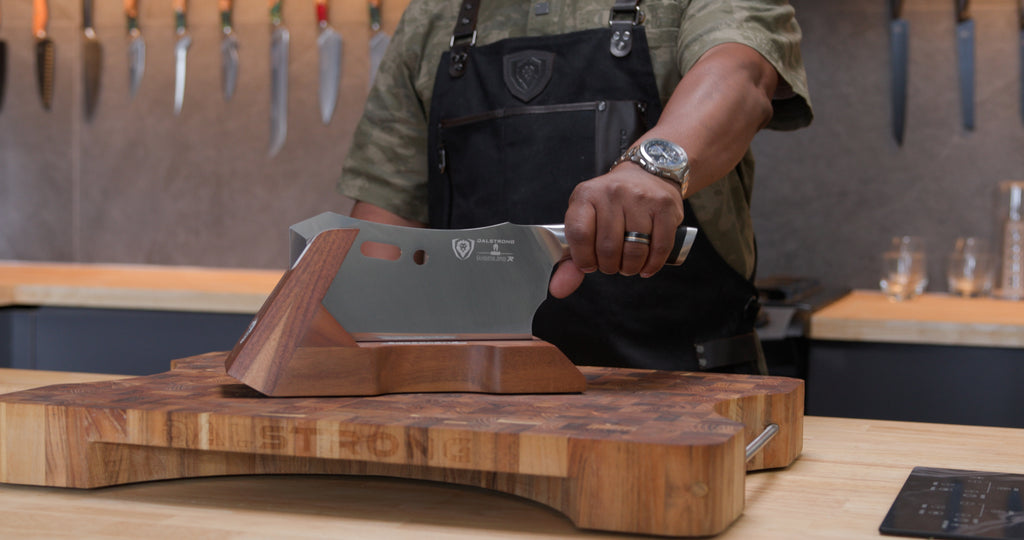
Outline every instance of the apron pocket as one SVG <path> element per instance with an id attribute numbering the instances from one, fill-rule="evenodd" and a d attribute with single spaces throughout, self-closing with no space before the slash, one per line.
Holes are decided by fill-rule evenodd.
<path id="1" fill-rule="evenodd" d="M 446 223 L 436 225 L 457 228 L 479 227 L 505 221 L 523 224 L 559 223 L 563 220 L 568 199 L 577 184 L 606 172 L 611 163 L 645 130 L 645 106 L 637 101 L 600 101 L 499 109 L 478 114 L 441 120 L 438 130 L 438 166 L 442 182 L 434 187 L 447 192 L 432 200 L 447 202 Z M 537 182 L 536 178 L 551 178 L 549 183 Z"/>

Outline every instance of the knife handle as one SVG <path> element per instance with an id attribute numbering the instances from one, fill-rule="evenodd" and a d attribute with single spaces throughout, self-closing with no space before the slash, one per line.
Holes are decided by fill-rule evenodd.
<path id="1" fill-rule="evenodd" d="M 320 27 L 326 26 L 328 22 L 328 4 L 327 0 L 315 0 L 316 10 L 316 14 L 317 22 Z"/>
<path id="2" fill-rule="evenodd" d="M 696 228 L 681 225 L 676 229 L 673 247 L 669 254 L 665 264 L 671 266 L 677 266 L 682 264 L 689 254 L 698 231 Z M 556 225 L 542 225 L 541 227 L 551 233 L 561 249 L 561 255 L 563 260 L 570 258 L 569 245 L 568 241 L 565 236 L 565 228 L 564 224 L 558 224 Z"/>
<path id="3" fill-rule="evenodd" d="M 269 0 L 269 5 L 270 17 L 272 25 L 277 26 L 281 24 L 282 20 L 282 6 L 283 0 Z"/>
<path id="4" fill-rule="evenodd" d="M 232 0 L 218 0 L 218 8 L 220 13 L 221 23 L 221 28 L 224 34 L 230 33 L 233 25 L 232 19 L 233 9 Z"/>
<path id="5" fill-rule="evenodd" d="M 381 0 L 369 0 L 370 25 L 372 30 L 375 32 L 380 31 L 382 25 L 381 4 Z"/>
<path id="6" fill-rule="evenodd" d="M 48 7 L 47 0 L 33 0 L 33 35 L 37 38 L 41 39 L 46 37 L 48 18 Z"/>
<path id="7" fill-rule="evenodd" d="M 126 17 L 126 21 L 128 33 L 134 35 L 139 31 L 138 18 L 138 11 L 137 0 L 124 0 L 124 8 Z"/>
<path id="8" fill-rule="evenodd" d="M 890 10 L 890 20 L 893 20 L 902 18 L 903 8 L 903 0 L 889 0 Z"/>
<path id="9" fill-rule="evenodd" d="M 83 18 L 83 29 L 90 30 L 93 28 L 93 0 L 82 0 Z"/>
<path id="10" fill-rule="evenodd" d="M 181 35 L 187 31 L 187 24 L 186 15 L 187 7 L 186 0 L 172 0 L 172 5 L 175 16 L 175 22 L 176 34 Z"/>
<path id="11" fill-rule="evenodd" d="M 970 19 L 969 0 L 954 0 L 954 3 L 956 11 L 956 19 L 958 23 L 966 21 Z"/>

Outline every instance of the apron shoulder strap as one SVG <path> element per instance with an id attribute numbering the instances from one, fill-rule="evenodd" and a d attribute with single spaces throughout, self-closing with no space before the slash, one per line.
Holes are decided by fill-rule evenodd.
<path id="1" fill-rule="evenodd" d="M 644 15 L 639 6 L 641 0 L 615 0 L 609 15 L 609 25 L 612 31 L 612 35 L 610 43 L 610 51 L 613 56 L 620 57 L 625 57 L 631 52 L 632 44 L 632 28 L 643 23 Z"/>
<path id="2" fill-rule="evenodd" d="M 450 51 L 449 74 L 452 78 L 461 77 L 465 72 L 469 57 L 468 52 L 476 44 L 476 29 L 480 0 L 463 0 L 450 41 Z"/>

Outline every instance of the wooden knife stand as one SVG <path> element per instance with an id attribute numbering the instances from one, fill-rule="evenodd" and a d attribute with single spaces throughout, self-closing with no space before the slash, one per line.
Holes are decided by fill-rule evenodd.
<path id="1" fill-rule="evenodd" d="M 552 344 L 539 340 L 392 343 L 357 342 L 324 307 L 323 300 L 359 232 L 353 229 L 332 229 L 317 235 L 291 269 L 287 271 L 226 359 L 227 374 L 265 395 L 277 397 L 319 396 L 359 396 L 409 392 L 557 393 L 577 393 L 586 390 L 586 379 L 573 363 Z"/>

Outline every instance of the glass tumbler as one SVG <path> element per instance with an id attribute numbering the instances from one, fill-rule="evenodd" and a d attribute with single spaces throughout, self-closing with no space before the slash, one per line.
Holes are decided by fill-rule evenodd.
<path id="1" fill-rule="evenodd" d="M 953 251 L 949 255 L 947 271 L 948 288 L 950 293 L 964 297 L 969 297 L 985 295 L 991 291 L 994 271 L 994 258 L 985 240 L 975 237 L 960 237 L 955 242 Z"/>
<path id="2" fill-rule="evenodd" d="M 888 249 L 882 255 L 882 275 L 879 282 L 881 290 L 890 300 L 901 301 L 910 300 L 924 291 L 928 283 L 927 270 L 927 262 L 923 239 L 915 236 L 899 236 L 893 238 Z"/>

